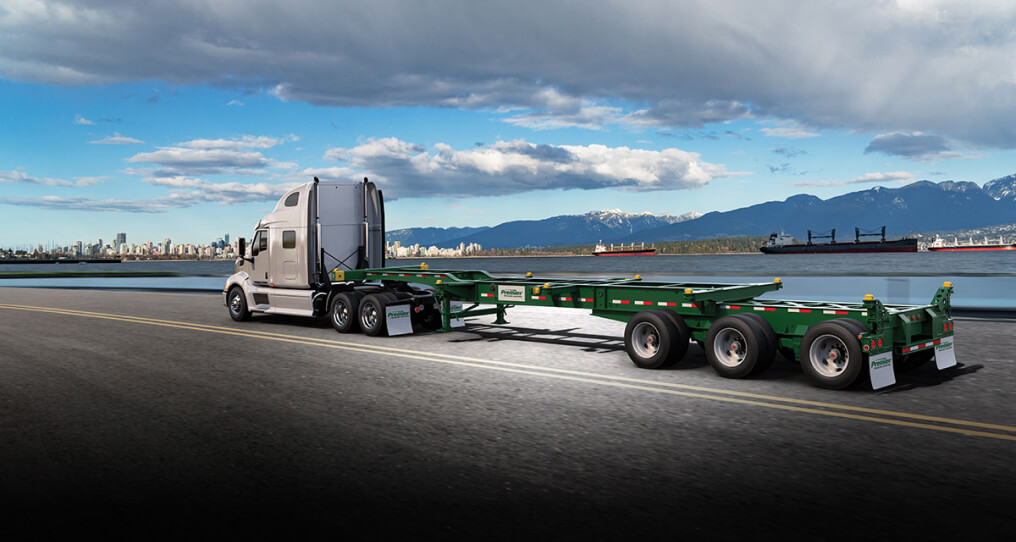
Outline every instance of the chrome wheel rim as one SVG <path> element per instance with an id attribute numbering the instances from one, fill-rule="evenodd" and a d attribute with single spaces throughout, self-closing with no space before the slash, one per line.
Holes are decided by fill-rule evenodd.
<path id="1" fill-rule="evenodd" d="M 344 327 L 348 324 L 349 318 L 349 308 L 341 299 L 337 300 L 333 306 L 332 317 L 335 324 L 340 327 Z"/>
<path id="2" fill-rule="evenodd" d="M 235 292 L 230 299 L 230 311 L 235 315 L 241 314 L 242 308 L 242 300 L 241 296 L 239 292 Z"/>
<path id="3" fill-rule="evenodd" d="M 743 362 L 747 354 L 746 342 L 745 338 L 738 330 L 731 328 L 726 328 L 719 331 L 716 335 L 713 342 L 713 349 L 715 358 L 723 365 L 729 367 L 737 367 Z"/>
<path id="4" fill-rule="evenodd" d="M 656 355 L 659 350 L 659 330 L 652 324 L 648 322 L 641 322 L 636 325 L 632 331 L 631 340 L 632 346 L 638 356 L 642 358 L 651 358 Z"/>
<path id="5" fill-rule="evenodd" d="M 846 344 L 840 338 L 829 334 L 819 336 L 813 341 L 809 350 L 809 360 L 813 369 L 820 375 L 826 377 L 835 377 L 841 374 L 849 363 L 849 356 Z"/>
<path id="6" fill-rule="evenodd" d="M 379 314 L 376 306 L 372 303 L 368 302 L 364 306 L 361 312 L 361 324 L 365 329 L 370 330 L 374 329 L 378 322 L 379 318 Z"/>

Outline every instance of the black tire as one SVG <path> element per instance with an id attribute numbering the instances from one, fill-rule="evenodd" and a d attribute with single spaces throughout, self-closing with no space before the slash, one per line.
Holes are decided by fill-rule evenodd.
<path id="1" fill-rule="evenodd" d="M 852 328 L 855 332 L 855 338 L 857 334 L 862 334 L 870 332 L 870 329 L 864 324 L 854 319 L 850 318 L 840 318 L 831 321 L 839 322 Z"/>
<path id="2" fill-rule="evenodd" d="M 359 321 L 359 307 L 363 294 L 356 292 L 342 292 L 335 295 L 332 300 L 328 313 L 331 324 L 339 333 L 352 333 L 360 330 Z"/>
<path id="3" fill-rule="evenodd" d="M 766 342 L 766 346 L 762 349 L 759 360 L 751 374 L 758 374 L 769 368 L 774 363 L 779 343 L 779 339 L 769 322 L 760 315 L 753 313 L 741 313 L 742 316 L 752 319 L 758 326 L 762 332 Z"/>
<path id="4" fill-rule="evenodd" d="M 729 315 L 717 319 L 708 330 L 705 345 L 705 352 L 707 360 L 719 376 L 737 379 L 744 378 L 752 374 L 768 345 L 763 332 L 754 320 L 743 315 Z"/>
<path id="5" fill-rule="evenodd" d="M 678 362 L 683 359 L 686 354 L 690 344 L 691 332 L 681 316 L 671 310 L 663 309 L 656 309 L 650 312 L 659 314 L 669 319 L 672 323 L 676 332 L 674 336 L 674 343 L 671 349 L 667 360 L 663 366 L 668 366 Z"/>
<path id="6" fill-rule="evenodd" d="M 636 366 L 646 369 L 655 369 L 663 367 L 671 363 L 671 352 L 675 347 L 681 348 L 674 343 L 679 333 L 671 319 L 654 311 L 646 311 L 635 314 L 627 324 L 625 329 L 624 340 L 625 348 L 630 358 Z M 687 343 L 686 337 L 683 343 Z"/>
<path id="7" fill-rule="evenodd" d="M 394 296 L 385 292 L 380 292 L 366 295 L 360 302 L 358 313 L 358 323 L 360 328 L 363 333 L 369 336 L 378 336 L 384 334 L 386 330 L 386 325 L 385 310 L 390 301 L 397 300 Z"/>
<path id="8" fill-rule="evenodd" d="M 241 287 L 235 286 L 228 291 L 227 298 L 227 305 L 230 316 L 234 321 L 246 321 L 250 319 L 252 314 L 248 307 L 245 295 Z"/>
<path id="9" fill-rule="evenodd" d="M 828 389 L 843 389 L 854 383 L 862 375 L 867 364 L 867 357 L 864 353 L 854 327 L 847 323 L 837 320 L 831 320 L 814 325 L 808 329 L 802 339 L 800 350 L 802 370 L 816 386 Z"/>

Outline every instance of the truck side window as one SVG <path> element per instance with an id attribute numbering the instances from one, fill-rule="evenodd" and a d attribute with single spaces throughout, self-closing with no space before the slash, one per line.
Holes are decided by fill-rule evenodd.
<path id="1" fill-rule="evenodd" d="M 286 198 L 284 205 L 288 207 L 298 206 L 299 196 L 299 192 L 291 194 Z"/>
<path id="2" fill-rule="evenodd" d="M 290 230 L 286 231 L 283 231 L 282 245 L 284 249 L 291 249 L 296 247 L 296 235 L 294 230 Z"/>
<path id="3" fill-rule="evenodd" d="M 257 256 L 260 250 L 259 245 L 259 240 L 262 232 L 256 232 L 250 244 L 252 256 Z"/>
<path id="4" fill-rule="evenodd" d="M 259 237 L 259 250 L 264 251 L 268 249 L 268 235 L 266 230 L 258 231 Z"/>

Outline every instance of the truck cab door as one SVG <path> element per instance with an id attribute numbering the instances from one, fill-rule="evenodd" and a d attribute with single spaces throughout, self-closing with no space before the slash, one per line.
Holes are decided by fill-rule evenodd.
<path id="1" fill-rule="evenodd" d="M 253 259 L 252 267 L 250 275 L 251 280 L 256 284 L 268 284 L 269 280 L 270 263 L 269 244 L 269 229 L 263 229 L 257 231 L 251 243 L 251 248 Z"/>

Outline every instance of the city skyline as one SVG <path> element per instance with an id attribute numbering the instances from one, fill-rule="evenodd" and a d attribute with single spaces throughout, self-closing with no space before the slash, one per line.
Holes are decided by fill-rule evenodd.
<path id="1" fill-rule="evenodd" d="M 0 229 L 0 246 L 66 243 L 65 232 L 92 239 L 125 229 L 144 239 L 161 235 L 203 243 L 211 231 L 249 237 L 255 224 L 289 188 L 312 180 L 373 180 L 386 194 L 388 228 L 477 226 L 610 209 L 673 215 L 725 211 L 806 192 L 824 198 L 875 186 L 897 187 L 919 179 L 984 182 L 1016 172 L 1016 80 L 1011 29 L 1016 23 L 1016 5 L 952 0 L 842 3 L 776 1 L 762 7 L 752 1 L 639 1 L 622 7 L 608 2 L 492 4 L 298 1 L 291 10 L 260 1 L 202 9 L 201 2 L 175 4 L 172 10 L 112 0 L 90 4 L 49 0 L 9 3 L 0 14 L 0 164 L 0 217 L 20 227 Z"/>

